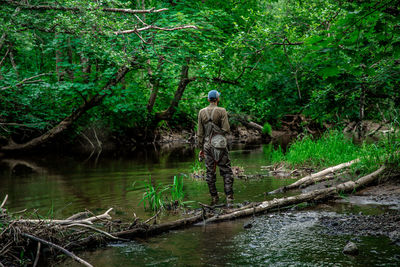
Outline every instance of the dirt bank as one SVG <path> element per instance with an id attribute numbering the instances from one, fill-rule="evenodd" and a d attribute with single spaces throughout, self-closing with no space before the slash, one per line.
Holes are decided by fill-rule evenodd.
<path id="1" fill-rule="evenodd" d="M 322 231 L 326 234 L 333 235 L 343 235 L 366 236 L 388 236 L 392 242 L 400 247 L 400 211 L 397 210 L 378 215 L 366 215 L 360 214 L 356 215 L 352 214 L 338 214 L 327 216 L 323 216 L 319 218 L 319 223 L 324 226 L 325 226 Z"/>

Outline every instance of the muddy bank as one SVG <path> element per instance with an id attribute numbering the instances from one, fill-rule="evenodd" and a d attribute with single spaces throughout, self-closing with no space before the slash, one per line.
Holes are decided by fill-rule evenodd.
<path id="1" fill-rule="evenodd" d="M 356 205 L 382 205 L 386 206 L 390 209 L 396 210 L 400 210 L 400 180 L 399 178 L 393 179 L 381 184 L 363 189 L 358 192 L 357 193 L 346 198 L 337 200 L 337 202 L 341 202 L 350 203 Z M 399 227 L 400 229 L 400 222 Z"/>
<path id="2" fill-rule="evenodd" d="M 323 216 L 318 219 L 319 224 L 325 227 L 321 229 L 321 233 L 332 235 L 343 235 L 366 236 L 387 236 L 392 242 L 398 246 L 400 246 L 400 211 L 391 211 L 393 212 L 388 212 L 378 215 L 366 215 L 360 214 L 356 215 L 352 214 L 332 214 L 328 216 Z"/>

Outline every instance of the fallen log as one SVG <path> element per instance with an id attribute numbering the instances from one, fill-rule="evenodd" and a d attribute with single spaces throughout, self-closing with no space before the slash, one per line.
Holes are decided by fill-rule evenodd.
<path id="1" fill-rule="evenodd" d="M 149 227 L 148 229 L 136 229 L 115 233 L 112 235 L 131 239 L 137 237 L 150 236 L 171 230 L 195 224 L 204 220 L 204 224 L 209 223 L 235 219 L 242 217 L 250 216 L 268 211 L 277 209 L 305 202 L 314 201 L 318 201 L 330 198 L 334 196 L 340 192 L 345 193 L 351 192 L 358 188 L 366 186 L 371 183 L 381 175 L 387 167 L 383 166 L 377 170 L 355 181 L 350 181 L 331 187 L 313 191 L 294 196 L 286 197 L 258 203 L 251 203 L 241 208 L 229 210 L 226 214 L 219 215 L 207 214 L 201 214 L 188 218 Z"/>
<path id="2" fill-rule="evenodd" d="M 269 194 L 273 194 L 286 192 L 286 191 L 294 189 L 301 187 L 299 186 L 308 185 L 325 180 L 325 176 L 329 174 L 333 173 L 344 168 L 346 168 L 360 161 L 359 159 L 356 159 L 351 161 L 334 166 L 323 170 L 317 173 L 312 174 L 304 177 L 291 184 L 279 188 L 268 193 Z"/>
<path id="3" fill-rule="evenodd" d="M 259 213 L 274 209 L 281 208 L 292 205 L 310 201 L 319 201 L 325 199 L 330 198 L 340 192 L 346 193 L 347 192 L 351 192 L 358 188 L 363 187 L 373 182 L 379 175 L 383 173 L 386 168 L 387 167 L 383 166 L 374 172 L 363 177 L 355 181 L 349 181 L 338 185 L 323 189 L 313 191 L 294 196 L 276 199 L 269 201 L 265 201 L 256 206 L 249 208 L 231 212 L 231 213 L 221 215 L 217 215 L 207 219 L 205 223 L 221 221 L 226 220 L 230 220 L 236 218 L 248 216 Z"/>

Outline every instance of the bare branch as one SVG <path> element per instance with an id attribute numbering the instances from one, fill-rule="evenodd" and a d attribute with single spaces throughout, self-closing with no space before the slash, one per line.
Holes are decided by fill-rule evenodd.
<path id="1" fill-rule="evenodd" d="M 9 47 L 1 61 L 0 62 L 0 66 L 2 66 L 3 62 L 7 56 L 10 51 L 10 49 Z"/>
<path id="2" fill-rule="evenodd" d="M 112 239 L 119 240 L 127 240 L 122 238 L 116 237 L 110 234 L 95 227 L 89 225 L 76 223 L 76 224 L 67 225 L 66 227 L 68 228 L 71 227 L 81 227 L 90 229 L 96 232 L 98 232 Z"/>
<path id="3" fill-rule="evenodd" d="M 0 209 L 3 208 L 3 207 L 7 201 L 8 197 L 8 194 L 6 194 L 6 195 L 1 205 L 0 204 Z"/>
<path id="4" fill-rule="evenodd" d="M 34 79 L 43 76 L 53 74 L 51 73 L 44 73 L 37 75 L 27 78 L 24 79 L 16 84 L 14 85 L 18 87 L 23 85 L 24 84 L 29 84 L 38 82 L 42 82 L 42 80 L 32 80 Z M 8 86 L 0 88 L 0 91 L 8 89 L 14 86 Z"/>
<path id="5" fill-rule="evenodd" d="M 85 261 L 77 256 L 73 253 L 58 245 L 53 243 L 37 237 L 29 234 L 23 233 L 21 235 L 31 239 L 52 247 L 61 251 L 65 254 L 72 258 L 78 262 L 84 265 L 89 267 L 93 267 L 91 264 Z"/>
<path id="6" fill-rule="evenodd" d="M 137 10 L 118 8 L 99 7 L 93 8 L 68 7 L 61 6 L 43 5 L 33 5 L 25 4 L 13 1 L 2 0 L 0 3 L 7 4 L 14 6 L 17 6 L 23 9 L 32 10 L 46 10 L 69 11 L 79 11 L 88 10 L 90 11 L 95 10 L 99 10 L 104 12 L 119 13 L 137 14 L 152 13 L 157 13 L 161 12 L 166 11 L 169 9 L 167 8 L 157 9 L 153 8 L 149 9 Z"/>
<path id="7" fill-rule="evenodd" d="M 271 43 L 271 45 L 284 45 L 282 46 L 291 45 L 301 45 L 305 42 L 300 42 L 290 43 L 288 40 L 287 42 L 277 43 Z"/>
<path id="8" fill-rule="evenodd" d="M 151 29 L 165 31 L 173 31 L 182 29 L 186 29 L 190 28 L 194 29 L 198 29 L 196 26 L 192 25 L 187 25 L 170 28 L 165 28 L 152 25 L 150 25 L 140 28 L 137 29 L 137 28 L 130 30 L 120 31 L 114 32 L 116 35 L 125 34 L 135 33 Z"/>
<path id="9" fill-rule="evenodd" d="M 299 98 L 300 100 L 302 99 L 301 95 L 301 91 L 299 86 L 297 74 L 298 70 L 296 65 L 296 70 L 293 66 L 287 52 L 286 46 L 285 45 L 283 46 L 284 52 L 291 69 L 294 76 L 297 89 Z M 284 44 L 286 43 L 291 44 L 287 38 L 285 37 L 284 41 L 283 39 L 283 44 Z"/>
<path id="10" fill-rule="evenodd" d="M 135 14 L 134 16 L 143 24 L 147 26 L 148 24 L 145 23 L 140 17 Z"/>

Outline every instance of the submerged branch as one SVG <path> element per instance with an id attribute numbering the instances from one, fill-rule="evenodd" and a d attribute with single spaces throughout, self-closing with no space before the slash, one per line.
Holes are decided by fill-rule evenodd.
<path id="1" fill-rule="evenodd" d="M 85 261 L 77 256 L 73 253 L 58 245 L 48 241 L 42 239 L 31 235 L 30 234 L 22 233 L 21 235 L 26 237 L 44 244 L 59 250 L 68 256 L 72 258 L 78 262 L 84 265 L 89 267 L 93 267 L 91 264 Z"/>

